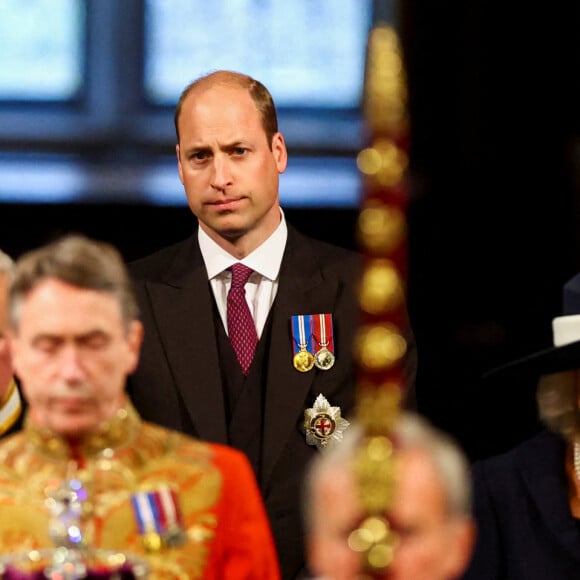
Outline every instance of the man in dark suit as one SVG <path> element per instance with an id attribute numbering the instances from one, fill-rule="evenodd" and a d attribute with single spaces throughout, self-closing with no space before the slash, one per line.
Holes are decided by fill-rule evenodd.
<path id="1" fill-rule="evenodd" d="M 140 364 L 129 385 L 130 396 L 144 418 L 207 440 L 231 444 L 247 453 L 257 475 L 273 529 L 285 580 L 304 575 L 304 551 L 300 504 L 300 491 L 304 468 L 319 448 L 339 441 L 354 403 L 355 372 L 351 352 L 358 317 L 357 290 L 358 254 L 302 235 L 286 222 L 279 200 L 279 176 L 286 170 L 287 154 L 284 138 L 278 130 L 276 111 L 271 95 L 260 82 L 241 74 L 220 70 L 195 81 L 184 90 L 176 107 L 177 154 L 179 175 L 200 228 L 190 238 L 130 264 L 142 311 L 145 337 Z M 228 321 L 228 295 L 232 281 L 232 268 L 240 263 L 252 270 L 244 294 L 255 326 L 244 336 L 243 345 L 258 344 L 253 352 L 236 353 L 230 340 L 239 322 Z M 307 410 L 312 428 L 303 428 Z"/>

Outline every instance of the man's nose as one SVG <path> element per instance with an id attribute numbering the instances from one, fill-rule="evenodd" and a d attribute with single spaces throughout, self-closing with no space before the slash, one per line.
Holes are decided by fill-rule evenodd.
<path id="1" fill-rule="evenodd" d="M 225 190 L 232 182 L 230 163 L 228 157 L 215 155 L 213 162 L 212 187 L 219 190 Z"/>
<path id="2" fill-rule="evenodd" d="M 66 345 L 61 352 L 61 358 L 59 362 L 62 377 L 67 380 L 75 380 L 84 377 L 84 370 L 81 353 L 78 347 L 74 345 Z"/>

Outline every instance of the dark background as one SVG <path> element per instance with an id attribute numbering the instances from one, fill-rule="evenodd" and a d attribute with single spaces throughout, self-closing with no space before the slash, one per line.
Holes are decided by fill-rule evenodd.
<path id="1" fill-rule="evenodd" d="M 419 394 L 424 412 L 456 434 L 474 458 L 505 450 L 537 429 L 534 390 L 527 380 L 478 382 L 481 373 L 500 364 L 551 345 L 551 318 L 561 313 L 561 285 L 579 270 L 578 223 L 578 77 L 577 8 L 571 3 L 538 6 L 536 10 L 522 3 L 472 2 L 405 3 L 404 35 L 410 80 L 413 133 L 413 191 L 410 212 L 410 308 L 419 347 Z"/>
<path id="2" fill-rule="evenodd" d="M 580 269 L 578 229 L 579 67 L 577 32 L 579 24 L 574 6 L 512 6 L 483 0 L 458 2 L 404 2 L 400 27 L 406 56 L 412 126 L 409 219 L 409 309 L 419 351 L 417 394 L 420 410 L 455 436 L 473 459 L 505 450 L 538 429 L 532 385 L 523 380 L 479 382 L 481 374 L 493 367 L 551 345 L 551 319 L 560 313 L 562 284 Z M 115 243 L 129 260 L 189 235 L 194 221 L 187 207 L 157 207 L 138 204 L 28 204 L 0 203 L 0 246 L 15 256 L 66 231 L 78 231 Z M 291 209 L 286 210 L 287 218 L 303 231 L 347 247 L 353 247 L 357 209 Z"/>

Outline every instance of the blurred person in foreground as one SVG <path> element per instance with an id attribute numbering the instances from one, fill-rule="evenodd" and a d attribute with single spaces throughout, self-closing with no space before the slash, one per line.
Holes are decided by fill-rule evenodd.
<path id="1" fill-rule="evenodd" d="M 9 296 L 9 339 L 15 369 L 28 404 L 23 430 L 0 441 L 0 553 L 52 547 L 56 536 L 66 544 L 126 552 L 145 559 L 151 567 L 150 578 L 279 579 L 279 571 L 271 532 L 252 469 L 242 453 L 224 446 L 208 444 L 142 421 L 125 394 L 126 378 L 137 366 L 143 331 L 130 280 L 118 250 L 109 245 L 72 234 L 26 254 L 17 261 Z M 72 511 L 79 517 L 69 521 Z"/>
<path id="2" fill-rule="evenodd" d="M 18 387 L 14 377 L 12 363 L 6 336 L 8 324 L 8 310 L 7 305 L 9 284 L 11 279 L 14 265 L 13 259 L 0 249 L 0 435 L 11 432 L 20 427 L 22 412 L 22 403 Z"/>
<path id="3" fill-rule="evenodd" d="M 351 351 L 358 319 L 357 278 L 360 260 L 357 253 L 304 235 L 287 222 L 280 204 L 279 181 L 287 166 L 288 155 L 271 94 L 262 83 L 244 74 L 218 70 L 196 80 L 183 90 L 175 111 L 177 168 L 189 205 L 199 225 L 187 239 L 129 264 L 140 304 L 145 331 L 143 351 L 139 366 L 129 383 L 129 394 L 143 418 L 209 441 L 229 444 L 246 453 L 256 474 L 271 523 L 285 580 L 300 577 L 304 572 L 304 551 L 300 509 L 300 487 L 306 463 L 318 452 L 313 436 L 303 429 L 305 412 L 318 410 L 317 400 L 337 410 L 348 419 L 354 402 L 355 368 Z M 235 353 L 234 341 L 240 318 L 230 317 L 228 305 L 235 271 L 239 268 L 251 271 L 244 288 L 248 322 L 243 343 L 251 353 L 248 357 Z M 415 355 L 414 342 L 401 296 L 408 346 L 404 359 L 408 364 L 410 385 L 414 383 Z M 328 438 L 340 435 L 329 431 Z"/>
<path id="4" fill-rule="evenodd" d="M 473 558 L 464 580 L 576 580 L 580 577 L 580 273 L 563 285 L 563 315 L 552 319 L 553 346 L 488 372 L 485 378 L 489 396 L 494 396 L 493 380 L 510 383 L 525 397 L 525 387 L 532 384 L 535 388 L 539 417 L 546 429 L 506 452 L 474 462 L 472 470 L 474 483 L 474 511 L 479 531 Z"/>
<path id="5" fill-rule="evenodd" d="M 397 536 L 392 563 L 385 574 L 385 580 L 448 580 L 458 578 L 467 565 L 471 554 L 475 532 L 471 511 L 471 494 L 468 463 L 462 451 L 452 439 L 434 428 L 424 418 L 412 413 L 403 413 L 393 435 L 397 442 L 395 456 L 395 483 L 393 503 L 387 515 L 390 526 Z M 304 514 L 307 531 L 308 560 L 311 569 L 319 580 L 355 580 L 362 575 L 360 555 L 349 547 L 349 535 L 358 528 L 365 516 L 359 501 L 353 463 L 362 441 L 362 431 L 359 426 L 353 426 L 340 445 L 330 448 L 313 461 L 308 471 L 304 489 Z"/>

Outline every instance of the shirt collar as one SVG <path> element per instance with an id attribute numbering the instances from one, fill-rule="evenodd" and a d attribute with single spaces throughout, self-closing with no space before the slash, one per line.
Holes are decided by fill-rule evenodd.
<path id="1" fill-rule="evenodd" d="M 208 274 L 208 279 L 212 279 L 237 262 L 241 262 L 264 277 L 273 280 L 277 279 L 287 239 L 287 225 L 281 208 L 281 220 L 279 225 L 269 238 L 265 240 L 262 244 L 242 260 L 237 259 L 222 248 L 205 233 L 202 228 L 198 228 L 198 237 L 200 248 Z"/>

